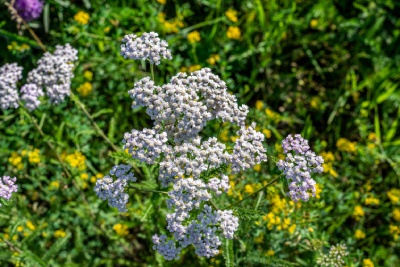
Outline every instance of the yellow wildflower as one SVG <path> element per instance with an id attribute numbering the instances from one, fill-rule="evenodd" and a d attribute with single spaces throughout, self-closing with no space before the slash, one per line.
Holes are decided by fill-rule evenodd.
<path id="1" fill-rule="evenodd" d="M 356 151 L 356 147 L 357 143 L 355 142 L 351 142 L 347 139 L 345 138 L 341 138 L 337 141 L 336 145 L 339 150 L 344 152 L 348 152 L 352 153 Z"/>
<path id="2" fill-rule="evenodd" d="M 308 230 L 310 233 L 314 232 L 314 229 L 311 227 L 309 227 Z"/>
<path id="3" fill-rule="evenodd" d="M 265 138 L 271 138 L 272 135 L 270 130 L 268 129 L 264 129 L 262 130 L 263 134 L 267 137 Z"/>
<path id="4" fill-rule="evenodd" d="M 253 185 L 249 184 L 248 183 L 245 187 L 245 192 L 249 194 L 254 193 L 255 191 L 255 189 Z"/>
<path id="5" fill-rule="evenodd" d="M 21 151 L 21 156 L 24 157 L 28 154 L 28 151 L 24 149 L 24 150 Z"/>
<path id="6" fill-rule="evenodd" d="M 254 165 L 253 169 L 257 172 L 260 172 L 261 168 L 261 165 L 259 164 L 255 164 L 257 165 Z"/>
<path id="7" fill-rule="evenodd" d="M 366 198 L 364 202 L 366 206 L 367 205 L 379 205 L 380 201 L 380 200 L 374 197 L 369 197 L 367 198 Z"/>
<path id="8" fill-rule="evenodd" d="M 374 266 L 373 262 L 369 259 L 364 259 L 363 262 L 363 267 L 374 267 Z"/>
<path id="9" fill-rule="evenodd" d="M 217 54 L 212 54 L 207 60 L 207 62 L 211 65 L 215 65 L 217 61 L 221 60 L 220 59 L 220 56 Z"/>
<path id="10" fill-rule="evenodd" d="M 112 29 L 110 27 L 107 27 L 102 30 L 104 31 L 102 32 L 107 33 Z"/>
<path id="11" fill-rule="evenodd" d="M 233 22 L 237 22 L 238 20 L 237 15 L 237 11 L 234 11 L 236 10 L 229 8 L 231 9 L 228 9 L 225 13 L 226 17 L 231 21 Z"/>
<path id="12" fill-rule="evenodd" d="M 20 52 L 24 52 L 28 50 L 30 50 L 30 46 L 26 44 L 21 44 L 20 46 L 17 42 L 13 41 L 10 43 L 11 44 L 7 46 L 8 50 L 13 51 Z"/>
<path id="13" fill-rule="evenodd" d="M 261 111 L 264 105 L 264 102 L 261 100 L 257 100 L 255 104 L 256 109 L 260 111 Z"/>
<path id="14" fill-rule="evenodd" d="M 322 189 L 319 184 L 315 184 L 315 188 L 316 192 L 315 190 L 316 198 L 319 199 L 320 199 L 320 194 L 322 191 Z"/>
<path id="15" fill-rule="evenodd" d="M 19 156 L 17 152 L 12 152 L 10 158 L 8 160 L 13 166 L 17 166 L 21 164 L 22 160 L 22 157 Z"/>
<path id="16" fill-rule="evenodd" d="M 54 237 L 58 238 L 62 237 L 61 238 L 66 236 L 66 232 L 64 230 L 60 229 L 58 231 L 57 229 L 54 233 Z"/>
<path id="17" fill-rule="evenodd" d="M 197 31 L 192 31 L 194 32 L 190 32 L 187 36 L 188 41 L 191 43 L 195 43 L 200 41 L 201 40 L 200 33 Z"/>
<path id="18" fill-rule="evenodd" d="M 377 135 L 373 132 L 371 132 L 370 134 L 369 132 L 368 139 L 368 140 L 374 143 L 375 143 L 379 140 L 378 139 Z"/>
<path id="19" fill-rule="evenodd" d="M 72 167 L 75 168 L 79 168 L 77 169 L 82 170 L 86 169 L 86 165 L 85 162 L 86 158 L 81 152 L 77 151 L 73 152 L 75 153 L 70 154 L 65 157 L 65 161 Z"/>
<path id="20" fill-rule="evenodd" d="M 363 239 L 367 236 L 366 235 L 362 230 L 357 229 L 354 235 L 355 238 L 358 239 Z"/>
<path id="21" fill-rule="evenodd" d="M 239 28 L 235 26 L 230 26 L 227 31 L 226 34 L 229 39 L 233 39 L 237 40 L 240 39 L 241 35 L 241 32 Z"/>
<path id="22" fill-rule="evenodd" d="M 334 161 L 335 159 L 335 157 L 333 153 L 329 151 L 327 152 L 324 151 L 320 153 L 320 157 L 321 155 L 322 157 L 323 158 L 325 163 Z"/>
<path id="23" fill-rule="evenodd" d="M 272 120 L 276 123 L 278 123 L 280 120 L 280 115 L 277 113 L 268 108 L 267 109 L 266 107 L 265 112 L 268 118 Z"/>
<path id="24" fill-rule="evenodd" d="M 52 181 L 49 186 L 50 189 L 58 189 L 59 187 L 59 182 L 57 181 Z"/>
<path id="25" fill-rule="evenodd" d="M 80 173 L 80 178 L 85 181 L 88 179 L 89 175 L 86 173 L 82 173 L 81 175 Z"/>
<path id="26" fill-rule="evenodd" d="M 353 218 L 354 216 L 356 220 L 358 220 L 362 217 L 365 216 L 365 213 L 362 207 L 363 206 L 358 205 L 356 206 L 355 207 L 353 213 Z"/>
<path id="27" fill-rule="evenodd" d="M 117 235 L 121 236 L 125 236 L 129 233 L 128 228 L 127 226 L 119 223 L 113 226 L 113 230 L 115 230 L 117 234 Z"/>
<path id="28" fill-rule="evenodd" d="M 392 215 L 392 216 L 395 221 L 400 222 L 400 209 L 397 208 L 393 210 Z"/>
<path id="29" fill-rule="evenodd" d="M 18 226 L 17 228 L 17 232 L 22 232 L 24 229 L 24 227 L 22 226 Z"/>
<path id="30" fill-rule="evenodd" d="M 84 78 L 90 81 L 92 81 L 93 77 L 93 72 L 92 72 L 88 70 L 85 70 L 83 74 Z"/>
<path id="31" fill-rule="evenodd" d="M 321 105 L 321 101 L 319 97 L 314 96 L 314 97 L 311 98 L 310 103 L 311 108 L 315 109 L 319 109 Z"/>
<path id="32" fill-rule="evenodd" d="M 157 0 L 158 3 L 164 5 L 166 4 L 166 0 Z"/>
<path id="33" fill-rule="evenodd" d="M 101 173 L 97 173 L 96 175 L 91 177 L 90 180 L 91 183 L 96 183 L 97 179 L 103 178 L 105 176 Z"/>
<path id="34" fill-rule="evenodd" d="M 397 226 L 393 225 L 389 225 L 389 233 L 393 235 L 393 239 L 396 240 L 397 240 L 400 234 L 400 228 Z"/>
<path id="35" fill-rule="evenodd" d="M 159 12 L 157 17 L 158 17 L 159 22 L 164 23 L 165 21 L 166 14 L 163 12 Z"/>
<path id="36" fill-rule="evenodd" d="M 85 25 L 87 24 L 90 18 L 89 14 L 83 11 L 79 11 L 79 12 L 75 14 L 74 19 L 74 20 L 80 24 Z"/>
<path id="37" fill-rule="evenodd" d="M 310 22 L 310 26 L 313 28 L 317 27 L 318 24 L 318 20 L 316 19 L 312 19 Z"/>
<path id="38" fill-rule="evenodd" d="M 388 196 L 392 203 L 393 204 L 395 204 L 399 202 L 400 198 L 400 189 L 391 189 L 391 190 L 387 192 L 387 196 Z"/>
<path id="39" fill-rule="evenodd" d="M 275 253 L 273 249 L 272 251 L 271 249 L 267 251 L 266 254 L 268 256 L 274 256 Z"/>
<path id="40" fill-rule="evenodd" d="M 35 164 L 40 163 L 41 159 L 40 161 L 40 154 L 39 156 L 40 150 L 36 148 L 32 151 L 29 151 L 28 154 L 28 159 L 29 163 Z"/>
<path id="41" fill-rule="evenodd" d="M 231 136 L 231 138 L 230 138 L 232 142 L 234 142 L 240 137 L 236 136 Z"/>
<path id="42" fill-rule="evenodd" d="M 190 66 L 188 69 L 189 72 L 193 72 L 201 69 L 201 66 L 197 64 L 197 65 Z"/>
<path id="43" fill-rule="evenodd" d="M 36 229 L 36 227 L 31 221 L 27 221 L 29 222 L 26 222 L 26 226 L 31 230 L 32 230 L 32 231 Z"/>
<path id="44" fill-rule="evenodd" d="M 263 239 L 264 239 L 263 235 L 258 236 L 260 237 L 255 237 L 254 242 L 257 244 L 263 243 Z"/>
<path id="45" fill-rule="evenodd" d="M 87 82 L 85 82 L 85 83 L 81 85 L 77 88 L 77 92 L 82 96 L 84 96 L 84 97 L 88 95 L 92 92 L 93 88 L 91 83 Z"/>
<path id="46" fill-rule="evenodd" d="M 296 228 L 296 224 L 294 224 L 290 226 L 288 230 L 289 233 L 292 234 L 294 233 Z"/>

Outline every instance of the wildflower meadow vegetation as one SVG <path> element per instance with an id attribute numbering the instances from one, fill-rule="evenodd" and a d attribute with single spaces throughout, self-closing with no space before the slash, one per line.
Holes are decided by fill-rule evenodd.
<path id="1" fill-rule="evenodd" d="M 0 266 L 314 266 L 357 267 L 400 266 L 400 53 L 400 2 L 394 1 L 224 0 L 152 0 L 83 1 L 63 0 L 0 0 L 0 151 Z"/>

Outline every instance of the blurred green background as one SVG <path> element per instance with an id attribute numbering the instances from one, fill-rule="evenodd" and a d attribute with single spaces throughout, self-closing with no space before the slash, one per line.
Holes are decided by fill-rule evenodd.
<path id="1" fill-rule="evenodd" d="M 169 43 L 174 60 L 162 62 L 155 70 L 157 84 L 162 84 L 179 71 L 188 73 L 206 66 L 222 78 L 241 104 L 247 104 L 251 109 L 248 124 L 254 121 L 267 138 L 268 155 L 282 157 L 281 142 L 288 134 L 300 133 L 309 140 L 312 148 L 325 159 L 325 173 L 316 178 L 318 185 L 318 196 L 307 203 L 295 204 L 286 195 L 284 182 L 269 188 L 262 199 L 260 216 L 242 220 L 234 241 L 236 266 L 316 266 L 316 259 L 335 244 L 346 244 L 349 252 L 345 266 L 400 266 L 400 132 L 398 123 L 400 119 L 400 1 L 288 1 L 245 0 L 239 1 L 175 1 L 171 0 L 143 1 L 90 1 L 46 0 L 42 17 L 28 24 L 48 50 L 53 52 L 55 45 L 69 43 L 79 51 L 72 88 L 112 143 L 121 148 L 124 132 L 151 126 L 151 121 L 143 110 L 132 110 L 128 92 L 136 81 L 149 75 L 148 64 L 124 59 L 119 54 L 121 40 L 125 34 L 155 31 Z M 23 109 L 0 111 L 0 175 L 18 176 L 19 191 L 8 205 L 0 208 L 0 266 L 225 266 L 222 255 L 213 259 L 197 258 L 192 248 L 185 249 L 180 260 L 168 262 L 152 250 L 151 236 L 165 227 L 166 202 L 161 196 L 132 191 L 127 214 L 121 214 L 96 197 L 92 189 L 97 179 L 102 178 L 119 159 L 107 156 L 113 150 L 95 130 L 90 121 L 71 98 L 59 106 L 52 106 L 46 101 L 32 114 L 45 134 L 45 139 L 38 132 Z M 0 64 L 16 62 L 23 67 L 25 76 L 44 52 L 27 29 L 19 29 L 4 6 L 0 12 Z M 279 173 L 271 160 L 251 171 L 230 176 L 232 189 L 228 194 L 231 201 L 238 200 L 260 187 Z M 222 141 L 228 143 L 235 141 L 235 130 L 224 124 L 221 134 Z M 54 152 L 45 143 L 53 143 L 72 177 L 67 177 Z M 244 202 L 247 207 L 255 206 L 253 199 Z M 206 134 L 215 133 L 219 128 L 212 126 Z"/>

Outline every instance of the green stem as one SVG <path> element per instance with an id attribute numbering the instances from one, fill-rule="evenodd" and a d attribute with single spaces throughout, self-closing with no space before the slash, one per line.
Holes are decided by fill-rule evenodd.
<path id="1" fill-rule="evenodd" d="M 235 203 L 230 205 L 225 208 L 226 209 L 233 207 L 247 199 L 253 196 L 259 192 L 263 190 L 270 185 L 276 182 L 283 174 L 281 174 L 270 182 L 268 183 L 264 186 L 257 190 L 251 194 L 247 196 L 241 200 L 236 202 Z"/>
<path id="2" fill-rule="evenodd" d="M 208 204 L 211 204 L 211 207 L 212 205 L 215 210 L 219 210 L 219 209 L 216 205 L 212 200 L 207 201 L 210 203 Z"/>
<path id="3" fill-rule="evenodd" d="M 50 142 L 48 141 L 45 134 L 42 130 L 38 124 L 36 120 L 31 114 L 25 107 L 23 104 L 24 103 L 19 102 L 20 107 L 23 109 L 28 116 L 29 118 L 32 122 L 36 129 L 45 141 L 49 148 L 54 152 L 64 171 L 69 178 L 71 178 L 72 177 L 70 173 L 64 164 L 61 158 L 61 157 L 57 151 L 56 147 Z"/>
<path id="4" fill-rule="evenodd" d="M 136 186 L 130 185 L 129 184 L 128 189 L 133 189 L 143 191 L 155 193 L 168 194 L 168 193 L 169 192 L 156 190 L 145 188 L 140 187 Z"/>
<path id="5" fill-rule="evenodd" d="M 222 128 L 223 123 L 222 119 L 219 126 L 219 130 L 217 135 L 217 139 L 218 139 Z"/>
<path id="6" fill-rule="evenodd" d="M 150 62 L 150 66 L 151 76 L 152 80 L 155 81 L 154 70 L 154 64 L 151 64 Z"/>
<path id="7" fill-rule="evenodd" d="M 91 115 L 87 110 L 84 105 L 75 94 L 71 91 L 71 97 L 75 102 L 79 108 L 80 108 L 89 119 L 97 132 L 112 148 L 115 152 L 120 151 L 120 149 L 114 145 L 111 141 L 100 128 Z"/>

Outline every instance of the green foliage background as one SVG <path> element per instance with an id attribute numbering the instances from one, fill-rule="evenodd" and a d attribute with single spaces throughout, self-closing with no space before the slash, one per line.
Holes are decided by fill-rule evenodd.
<path id="1" fill-rule="evenodd" d="M 247 104 L 251 109 L 248 124 L 254 120 L 267 137 L 268 154 L 279 157 L 281 140 L 289 134 L 301 133 L 318 154 L 331 152 L 334 159 L 327 168 L 331 170 L 316 178 L 321 191 L 319 197 L 300 205 L 291 204 L 284 193 L 285 185 L 283 181 L 269 188 L 266 193 L 245 201 L 241 209 L 235 210 L 241 219 L 241 226 L 233 241 L 222 244 L 223 253 L 214 259 L 198 258 L 191 248 L 184 250 L 180 260 L 168 262 L 152 250 L 151 235 L 164 231 L 166 209 L 165 198 L 156 194 L 132 191 L 128 212 L 122 215 L 95 196 L 93 189 L 96 174 L 100 177 L 124 157 L 110 157 L 111 147 L 96 133 L 89 120 L 71 98 L 59 106 L 52 106 L 46 102 L 32 114 L 47 137 L 40 136 L 24 109 L 0 111 L 0 175 L 18 176 L 19 192 L 0 208 L 0 266 L 189 266 L 224 266 L 226 261 L 233 266 L 315 266 L 318 255 L 326 253 L 332 244 L 345 243 L 350 253 L 346 260 L 346 266 L 367 266 L 364 259 L 371 259 L 375 266 L 400 266 L 400 190 L 400 156 L 398 152 L 400 144 L 399 124 L 400 116 L 400 3 L 396 1 L 306 1 L 296 0 L 190 1 L 166 0 L 166 5 L 156 1 L 91 1 L 47 0 L 42 18 L 29 24 L 49 51 L 53 51 L 55 45 L 69 43 L 79 51 L 72 88 L 110 140 L 120 147 L 124 132 L 149 126 L 151 122 L 143 110 L 132 110 L 128 92 L 135 82 L 149 74 L 148 65 L 125 59 L 118 52 L 124 34 L 154 31 L 169 42 L 174 59 L 156 66 L 157 83 L 161 84 L 177 73 L 198 66 L 209 67 L 223 79 L 241 104 Z M 20 33 L 4 7 L 0 12 L 0 64 L 16 62 L 24 68 L 24 75 L 33 68 L 44 52 L 26 29 Z M 235 186 L 228 198 L 219 199 L 217 204 L 222 206 L 239 199 L 280 174 L 271 159 L 268 163 L 245 173 L 230 177 Z M 67 177 L 54 152 L 46 145 L 46 141 L 54 144 L 64 159 L 77 151 L 86 157 L 81 169 L 66 164 L 73 177 Z M 142 184 L 150 188 L 156 184 L 156 178 L 149 166 L 141 166 L 145 169 Z M 224 124 L 221 135 L 226 143 L 232 142 L 236 130 Z M 85 82 L 90 82 L 94 89 L 88 96 L 80 96 L 76 90 Z M 81 25 L 73 18 L 80 10 L 88 13 L 90 18 L 87 24 Z M 229 39 L 226 34 L 229 27 L 239 27 L 241 34 L 240 39 Z M 31 151 L 39 148 L 40 162 L 32 162 L 22 150 Z M 189 43 L 187 35 L 197 30 L 202 38 L 199 42 Z M 225 13 L 230 8 L 237 10 L 237 22 L 230 21 Z M 216 135 L 219 125 L 211 125 L 206 135 Z M 21 158 L 22 168 L 12 164 L 13 154 Z M 212 54 L 220 56 L 214 65 L 208 60 Z M 353 215 L 360 205 L 364 213 L 361 217 Z M 93 73 L 93 80 L 84 77 L 85 70 Z M 356 238 L 357 229 L 365 234 L 364 238 Z M 29 49 L 23 51 L 15 47 L 27 44 Z M 380 200 L 374 205 L 368 201 L 372 198 Z M 170 25 L 179 25 L 175 32 Z M 127 230 L 118 233 L 119 227 Z"/>

